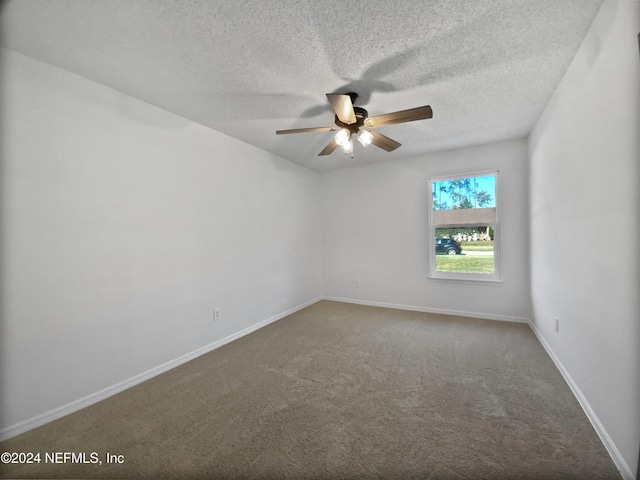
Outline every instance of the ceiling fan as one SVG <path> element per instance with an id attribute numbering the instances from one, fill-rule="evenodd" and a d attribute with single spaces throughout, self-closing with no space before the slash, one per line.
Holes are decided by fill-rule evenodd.
<path id="1" fill-rule="evenodd" d="M 326 94 L 334 110 L 336 127 L 320 127 L 302 128 L 276 131 L 277 135 L 285 134 L 332 131 L 337 131 L 334 139 L 320 152 L 319 156 L 329 155 L 339 147 L 346 153 L 352 153 L 353 149 L 352 135 L 356 137 L 364 147 L 373 144 L 389 152 L 398 148 L 402 144 L 372 129 L 387 125 L 432 118 L 433 114 L 430 105 L 369 117 L 366 109 L 354 105 L 358 97 L 356 93 L 350 92 L 345 94 L 332 93 Z"/>

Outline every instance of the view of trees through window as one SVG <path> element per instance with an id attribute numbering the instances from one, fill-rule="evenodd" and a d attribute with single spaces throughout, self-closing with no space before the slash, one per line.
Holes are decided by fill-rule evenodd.
<path id="1" fill-rule="evenodd" d="M 435 235 L 435 266 L 436 272 L 449 272 L 495 274 L 494 241 L 496 225 L 496 175 L 488 175 L 475 177 L 456 178 L 432 181 L 433 231 Z"/>
<path id="2" fill-rule="evenodd" d="M 495 176 L 483 176 L 485 177 L 465 178 L 433 182 L 433 210 L 461 209 L 491 207 L 495 207 Z"/>

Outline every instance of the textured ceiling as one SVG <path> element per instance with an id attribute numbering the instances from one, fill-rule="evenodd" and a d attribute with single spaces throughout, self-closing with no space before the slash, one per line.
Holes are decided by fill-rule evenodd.
<path id="1" fill-rule="evenodd" d="M 602 0 L 349 0 L 12 0 L 2 5 L 2 46 L 68 70 L 239 139 L 314 170 L 321 171 L 418 155 L 427 152 L 528 135 L 572 60 L 600 6 Z M 391 154 L 373 146 L 365 148 L 356 143 L 353 158 L 338 152 L 324 158 L 316 155 L 333 138 L 331 132 L 276 136 L 274 130 L 333 125 L 333 115 L 324 93 L 355 91 L 360 95 L 358 105 L 365 107 L 371 116 L 428 104 L 434 109 L 433 119 L 382 127 L 379 131 L 403 144 Z"/>

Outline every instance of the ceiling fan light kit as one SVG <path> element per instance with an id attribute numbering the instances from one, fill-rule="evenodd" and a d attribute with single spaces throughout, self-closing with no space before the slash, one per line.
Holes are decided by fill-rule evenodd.
<path id="1" fill-rule="evenodd" d="M 352 154 L 353 152 L 353 143 L 351 139 L 350 138 L 344 142 L 341 146 L 342 152 L 346 154 Z"/>
<path id="2" fill-rule="evenodd" d="M 335 141 L 339 144 L 337 145 L 343 146 L 344 143 L 350 140 L 351 132 L 346 128 L 342 128 L 336 133 L 335 137 Z"/>
<path id="3" fill-rule="evenodd" d="M 326 95 L 333 108 L 335 115 L 334 122 L 338 130 L 333 140 L 320 152 L 319 156 L 329 155 L 339 147 L 346 153 L 353 153 L 352 135 L 356 137 L 361 144 L 365 147 L 372 143 L 378 147 L 390 152 L 400 147 L 400 143 L 372 129 L 387 125 L 414 121 L 432 118 L 433 114 L 430 105 L 369 117 L 366 109 L 353 105 L 359 96 L 355 93 L 351 92 L 344 94 L 331 93 Z M 313 132 L 335 131 L 336 127 L 311 127 L 276 131 L 276 134 L 306 133 Z"/>
<path id="4" fill-rule="evenodd" d="M 370 131 L 366 130 L 361 130 L 357 135 L 358 141 L 365 147 L 372 143 L 373 135 Z"/>

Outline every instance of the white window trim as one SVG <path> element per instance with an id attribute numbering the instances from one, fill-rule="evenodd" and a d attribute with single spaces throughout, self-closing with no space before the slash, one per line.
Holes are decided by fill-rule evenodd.
<path id="1" fill-rule="evenodd" d="M 500 241 L 501 237 L 500 216 L 500 203 L 499 170 L 491 170 L 477 172 L 430 177 L 428 186 L 429 190 L 428 199 L 428 217 L 429 271 L 428 278 L 435 281 L 494 284 L 503 283 L 502 275 Z M 436 236 L 435 231 L 437 226 L 433 224 L 433 182 L 455 180 L 463 178 L 467 178 L 482 177 L 483 176 L 495 176 L 495 194 L 496 214 L 495 223 L 487 226 L 493 227 L 494 233 L 494 274 L 454 272 L 441 272 L 436 270 L 436 256 L 435 252 L 436 248 L 435 241 Z"/>

